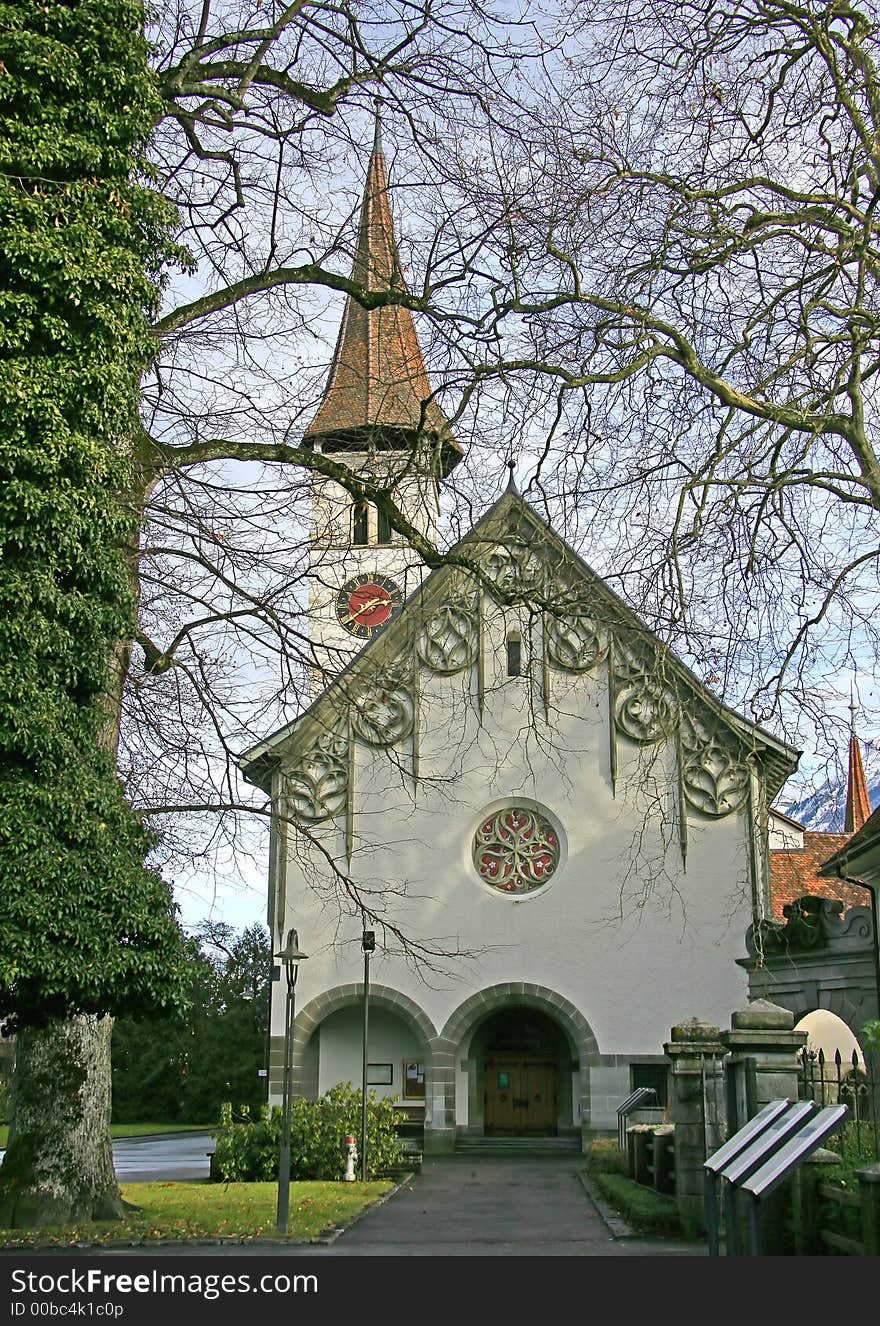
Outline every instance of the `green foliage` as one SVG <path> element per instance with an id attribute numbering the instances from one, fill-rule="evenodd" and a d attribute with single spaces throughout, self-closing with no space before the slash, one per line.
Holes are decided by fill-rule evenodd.
<path id="1" fill-rule="evenodd" d="M 880 1020 L 873 1020 L 866 1023 L 862 1029 L 862 1033 L 869 1048 L 880 1054 Z"/>
<path id="2" fill-rule="evenodd" d="M 588 1164 L 591 1172 L 595 1174 L 610 1173 L 625 1175 L 629 1172 L 626 1152 L 620 1149 L 615 1139 L 596 1139 L 591 1142 L 588 1153 Z"/>
<path id="3" fill-rule="evenodd" d="M 617 1173 L 590 1170 L 594 1175 L 596 1184 L 603 1195 L 627 1220 L 636 1230 L 661 1236 L 681 1236 L 683 1232 L 675 1200 L 671 1197 L 657 1193 Z"/>
<path id="4" fill-rule="evenodd" d="M 139 380 L 155 351 L 148 319 L 158 306 L 163 267 L 184 257 L 171 240 L 175 214 L 147 181 L 144 151 L 160 102 L 142 31 L 140 0 L 80 0 L 74 5 L 0 2 L 0 550 L 0 876 L 4 884 L 0 931 L 0 1010 L 22 1024 L 41 1025 L 52 1017 L 176 1006 L 184 997 L 179 938 L 169 886 L 143 864 L 152 839 L 126 802 L 113 765 L 120 679 L 134 618 L 133 555 L 145 481 L 135 447 Z"/>
<path id="5" fill-rule="evenodd" d="M 268 1015 L 271 950 L 268 932 L 257 924 L 237 934 L 229 925 L 213 924 L 186 940 L 187 1010 L 159 1019 L 116 1018 L 112 1034 L 113 1122 L 135 1122 L 147 1119 L 195 1123 L 219 1117 L 221 1105 L 230 1095 L 256 1112 L 264 1098 L 264 1080 L 257 1075 L 264 1062 Z"/>
<path id="6" fill-rule="evenodd" d="M 628 1164 L 626 1152 L 620 1149 L 616 1139 L 595 1139 L 590 1145 L 587 1160 L 590 1177 L 607 1201 L 638 1231 L 662 1236 L 682 1236 L 683 1231 L 675 1199 L 634 1182 L 628 1175 Z"/>
<path id="7" fill-rule="evenodd" d="M 335 1086 L 317 1100 L 295 1099 L 291 1104 L 291 1176 L 297 1180 L 341 1179 L 345 1164 L 344 1137 L 349 1134 L 360 1137 L 362 1092 L 347 1083 Z M 281 1124 L 281 1108 L 264 1106 L 255 1119 L 246 1108 L 236 1116 L 228 1103 L 223 1106 L 213 1165 L 213 1176 L 226 1182 L 265 1181 L 277 1178 Z M 406 1149 L 395 1129 L 396 1112 L 390 1099 L 378 1099 L 371 1091 L 367 1105 L 368 1171 L 370 1178 L 387 1173 L 405 1163 Z"/>

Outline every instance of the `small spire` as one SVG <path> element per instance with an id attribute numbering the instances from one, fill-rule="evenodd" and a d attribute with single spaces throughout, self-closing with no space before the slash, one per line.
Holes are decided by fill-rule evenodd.
<path id="1" fill-rule="evenodd" d="M 851 834 L 857 832 L 871 815 L 871 809 L 859 742 L 855 732 L 855 705 L 851 689 L 851 722 L 849 746 L 849 763 L 844 828 L 845 832 Z"/>
<path id="2" fill-rule="evenodd" d="M 383 155 L 382 131 L 381 120 L 381 109 L 384 99 L 380 96 L 376 96 L 374 100 L 375 112 L 373 150 L 373 155 Z"/>
<path id="3" fill-rule="evenodd" d="M 444 478 L 463 455 L 430 385 L 411 310 L 403 305 L 391 304 L 366 308 L 350 294 L 346 302 L 322 402 L 302 438 L 308 447 L 320 443 L 326 455 L 339 450 L 369 451 L 377 446 L 392 450 L 407 449 L 422 435 L 440 443 L 440 469 Z M 406 290 L 393 223 L 387 166 L 382 148 L 380 98 L 376 96 L 374 142 L 364 187 L 351 280 L 364 291 Z"/>
<path id="4" fill-rule="evenodd" d="M 506 463 L 509 473 L 509 477 L 506 491 L 516 493 L 518 492 L 514 476 L 515 468 L 515 462 L 511 458 Z"/>

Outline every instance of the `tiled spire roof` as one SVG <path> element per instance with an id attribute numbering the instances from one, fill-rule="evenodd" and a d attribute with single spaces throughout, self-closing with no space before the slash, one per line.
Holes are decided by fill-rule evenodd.
<path id="1" fill-rule="evenodd" d="M 440 445 L 440 469 L 446 475 L 459 460 L 462 453 L 441 410 L 433 398 L 411 311 L 395 304 L 367 310 L 348 295 L 322 403 L 304 435 L 305 444 L 320 442 L 323 450 L 349 450 L 410 448 L 418 430 Z M 390 203 L 389 185 L 378 117 L 362 204 L 352 279 L 369 291 L 406 288 L 400 265 Z"/>
<path id="2" fill-rule="evenodd" d="M 847 834 L 852 834 L 859 830 L 871 814 L 871 808 L 863 765 L 860 746 L 853 727 L 851 731 L 849 746 L 849 764 L 844 829 Z"/>

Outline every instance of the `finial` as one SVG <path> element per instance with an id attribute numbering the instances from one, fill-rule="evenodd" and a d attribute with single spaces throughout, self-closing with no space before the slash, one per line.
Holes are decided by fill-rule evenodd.
<path id="1" fill-rule="evenodd" d="M 850 711 L 851 721 L 850 725 L 851 729 L 851 733 L 855 733 L 855 715 L 856 711 L 855 690 L 855 676 L 851 682 L 850 691 L 850 703 L 849 707 Z"/>
<path id="2" fill-rule="evenodd" d="M 374 155 L 383 153 L 383 148 L 381 130 L 381 109 L 383 102 L 383 98 L 377 95 L 374 100 L 375 114 L 373 151 Z"/>
<path id="3" fill-rule="evenodd" d="M 515 463 L 513 459 L 509 459 L 506 463 L 509 473 L 509 477 L 507 487 L 507 491 L 516 493 L 517 489 L 514 477 Z"/>

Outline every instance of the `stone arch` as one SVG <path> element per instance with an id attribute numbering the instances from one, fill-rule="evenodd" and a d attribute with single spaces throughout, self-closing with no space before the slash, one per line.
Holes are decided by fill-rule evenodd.
<path id="1" fill-rule="evenodd" d="M 811 1012 L 824 1011 L 835 1014 L 847 1027 L 852 1033 L 860 1047 L 864 1051 L 861 1029 L 867 1019 L 864 1009 L 856 1005 L 848 996 L 845 990 L 836 989 L 803 987 L 787 993 L 774 995 L 774 1001 L 792 1012 L 796 1023 Z"/>
<path id="2" fill-rule="evenodd" d="M 822 1050 L 826 1065 L 834 1063 L 835 1054 L 839 1052 L 841 1056 L 842 1072 L 847 1072 L 851 1065 L 853 1048 L 864 1063 L 864 1049 L 849 1024 L 832 1009 L 814 1009 L 795 1022 L 795 1030 L 807 1032 L 812 1050 Z"/>
<path id="3" fill-rule="evenodd" d="M 294 1020 L 292 1054 L 294 1064 L 301 1063 L 310 1039 L 321 1023 L 331 1014 L 343 1008 L 361 1004 L 364 996 L 364 982 L 350 982 L 320 993 L 301 1009 L 297 1009 Z M 433 1074 L 433 1049 L 436 1039 L 435 1026 L 417 1003 L 400 991 L 371 981 L 369 988 L 370 1009 L 381 1008 L 398 1016 L 416 1032 L 424 1048 L 426 1075 L 426 1099 L 429 1092 Z"/>
<path id="4" fill-rule="evenodd" d="M 785 1002 L 786 1008 L 790 1008 L 796 1022 L 809 1013 L 823 1012 L 835 1014 L 852 1033 L 861 1048 L 861 1029 L 867 1019 L 863 1008 L 853 1002 L 845 989 L 810 989 L 806 988 L 793 993 Z"/>
<path id="5" fill-rule="evenodd" d="M 447 1134 L 446 1146 L 454 1144 L 455 1128 L 455 1081 L 456 1061 L 465 1037 L 492 1013 L 515 1006 L 530 1008 L 545 1014 L 563 1031 L 571 1045 L 573 1060 L 577 1060 L 581 1131 L 585 1136 L 590 1120 L 590 1067 L 599 1061 L 598 1042 L 587 1020 L 573 1003 L 550 988 L 533 983 L 512 981 L 488 987 L 467 998 L 449 1017 L 435 1043 L 433 1058 L 434 1080 L 433 1132 Z"/>
<path id="6" fill-rule="evenodd" d="M 599 1055 L 598 1042 L 587 1020 L 574 1004 L 547 987 L 526 982 L 505 982 L 482 990 L 466 999 L 448 1018 L 440 1034 L 440 1038 L 458 1045 L 466 1034 L 489 1014 L 514 1004 L 531 1007 L 547 1014 L 563 1027 L 572 1043 L 572 1048 L 582 1060 L 592 1060 Z"/>
<path id="7" fill-rule="evenodd" d="M 840 915 L 841 903 L 837 900 L 806 896 L 801 899 L 811 923 L 806 926 L 798 911 L 788 917 L 784 926 L 772 922 L 750 927 L 746 934 L 747 958 L 738 962 L 748 971 L 750 1000 L 763 998 L 790 1010 L 797 1021 L 810 1012 L 821 1010 L 834 1013 L 844 1022 L 864 1050 L 861 1027 L 878 1014 L 873 919 L 870 907 L 852 906 Z"/>

